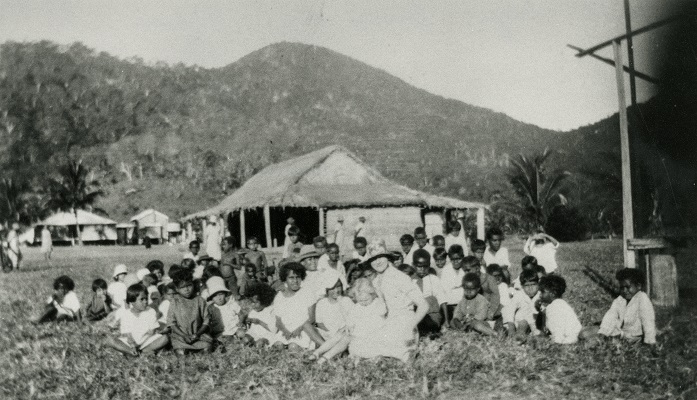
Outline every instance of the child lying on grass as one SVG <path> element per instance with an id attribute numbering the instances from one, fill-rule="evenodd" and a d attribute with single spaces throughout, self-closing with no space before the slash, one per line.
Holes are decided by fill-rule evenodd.
<path id="1" fill-rule="evenodd" d="M 154 353 L 165 347 L 169 341 L 168 337 L 159 333 L 156 311 L 148 306 L 148 291 L 141 283 L 128 286 L 126 300 L 128 307 L 123 307 L 116 311 L 115 319 L 119 326 L 120 334 L 118 338 L 108 338 L 105 345 L 126 355 L 136 356 L 140 354 Z"/>

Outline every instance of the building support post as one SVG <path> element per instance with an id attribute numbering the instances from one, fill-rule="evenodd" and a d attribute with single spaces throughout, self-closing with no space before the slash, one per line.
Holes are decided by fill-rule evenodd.
<path id="1" fill-rule="evenodd" d="M 477 238 L 483 240 L 485 239 L 485 208 L 481 207 L 477 209 L 476 223 L 477 225 Z"/>
<path id="2" fill-rule="evenodd" d="M 321 208 L 319 208 L 319 236 L 325 236 L 326 233 L 324 228 L 325 226 L 325 209 Z"/>
<path id="3" fill-rule="evenodd" d="M 245 211 L 244 209 L 240 209 L 240 237 L 241 245 L 240 247 L 244 249 L 246 245 L 245 215 Z"/>
<path id="4" fill-rule="evenodd" d="M 623 226 L 623 244 L 624 264 L 626 268 L 636 268 L 636 256 L 634 252 L 628 249 L 628 240 L 634 238 L 634 230 L 632 200 L 632 189 L 630 160 L 629 139 L 627 113 L 625 94 L 623 67 L 623 60 L 621 50 L 621 42 L 613 41 L 613 47 L 616 71 L 616 79 L 618 95 L 620 124 L 622 172 Z"/>
<path id="5" fill-rule="evenodd" d="M 270 208 L 267 204 L 264 207 L 264 222 L 265 226 L 266 246 L 267 248 L 271 248 L 273 247 L 271 230 Z"/>

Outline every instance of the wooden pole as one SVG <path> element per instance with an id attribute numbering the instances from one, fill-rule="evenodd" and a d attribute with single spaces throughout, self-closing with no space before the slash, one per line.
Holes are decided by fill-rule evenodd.
<path id="1" fill-rule="evenodd" d="M 186 231 L 187 237 L 185 241 L 187 243 L 185 243 L 188 247 L 188 241 L 189 243 L 192 239 L 193 241 L 193 229 L 191 221 L 188 221 L 186 227 Z"/>
<path id="2" fill-rule="evenodd" d="M 321 236 L 325 236 L 325 228 L 324 230 L 325 222 L 324 208 L 319 208 L 319 235 Z"/>
<path id="3" fill-rule="evenodd" d="M 266 247 L 269 248 L 273 247 L 271 231 L 270 207 L 266 204 L 264 207 L 264 219 L 265 229 L 266 243 Z"/>
<path id="4" fill-rule="evenodd" d="M 485 239 L 485 208 L 481 207 L 477 209 L 476 223 L 477 225 L 477 238 L 483 240 Z"/>
<path id="5" fill-rule="evenodd" d="M 632 106 L 636 106 L 637 101 L 636 88 L 636 83 L 634 69 L 633 38 L 631 34 L 631 24 L 630 9 L 629 0 L 624 0 L 625 23 L 626 29 L 627 39 L 627 45 L 628 61 L 630 81 L 630 94 L 631 102 Z"/>
<path id="6" fill-rule="evenodd" d="M 631 69 L 627 66 L 623 66 L 623 70 L 628 73 L 632 72 L 634 76 L 650 83 L 656 84 L 660 84 L 660 80 L 635 69 Z M 613 60 L 603 57 L 597 55 L 593 53 L 590 53 L 589 56 L 602 62 L 614 67 L 615 63 Z M 581 48 L 567 43 L 567 47 L 568 47 L 579 52 L 585 51 Z"/>
<path id="7" fill-rule="evenodd" d="M 245 220 L 245 211 L 244 209 L 240 209 L 240 234 L 241 248 L 245 248 L 246 244 Z"/>
<path id="8" fill-rule="evenodd" d="M 614 54 L 618 95 L 620 123 L 621 147 L 622 169 L 623 214 L 623 250 L 625 267 L 630 268 L 636 268 L 636 260 L 634 251 L 628 250 L 628 240 L 634 238 L 634 230 L 632 200 L 632 189 L 630 159 L 628 127 L 624 80 L 624 76 L 622 67 L 623 63 L 620 40 L 612 42 Z"/>

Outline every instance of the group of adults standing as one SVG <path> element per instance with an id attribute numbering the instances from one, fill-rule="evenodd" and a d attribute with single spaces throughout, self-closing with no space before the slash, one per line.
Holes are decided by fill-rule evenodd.
<path id="1" fill-rule="evenodd" d="M 22 259 L 22 254 L 19 243 L 19 223 L 13 223 L 8 231 L 4 235 L 5 228 L 0 224 L 0 236 L 2 244 L 0 247 L 0 261 L 2 264 L 2 268 L 4 272 L 9 272 L 13 270 L 17 270 L 20 268 Z"/>

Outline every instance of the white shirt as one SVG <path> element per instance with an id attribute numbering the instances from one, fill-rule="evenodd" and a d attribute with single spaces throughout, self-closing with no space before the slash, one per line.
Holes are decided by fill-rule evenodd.
<path id="1" fill-rule="evenodd" d="M 368 252 L 367 252 L 362 256 L 359 255 L 357 251 L 354 250 L 352 253 L 352 259 L 356 259 L 360 260 L 361 263 L 369 258 Z"/>
<path id="2" fill-rule="evenodd" d="M 497 264 L 500 266 L 510 266 L 509 254 L 508 249 L 504 247 L 500 247 L 496 253 L 493 253 L 491 249 L 487 247 L 484 253 L 483 261 L 486 265 Z"/>
<path id="3" fill-rule="evenodd" d="M 449 262 L 443 269 L 441 273 L 441 283 L 445 293 L 447 303 L 450 305 L 456 305 L 461 301 L 464 295 L 464 290 L 462 287 L 462 280 L 465 274 L 464 270 L 462 268 L 455 270 Z"/>
<path id="4" fill-rule="evenodd" d="M 330 262 L 329 257 L 326 253 L 318 259 L 317 268 L 318 271 L 332 270 L 338 273 L 340 279 L 345 290 L 348 286 L 346 275 L 346 271 L 344 265 L 338 260 L 336 268 L 332 267 L 329 262 Z M 336 281 L 333 282 L 336 283 Z"/>
<path id="5" fill-rule="evenodd" d="M 196 262 L 198 262 L 200 255 L 193 255 L 193 253 L 189 251 L 183 256 L 182 260 L 187 259 L 191 259 L 195 261 Z"/>
<path id="6" fill-rule="evenodd" d="M 59 315 L 66 315 L 71 317 L 75 317 L 79 313 L 81 306 L 78 298 L 74 291 L 68 291 L 60 303 L 55 303 L 56 308 Z M 49 297 L 47 303 L 50 304 L 54 301 L 53 297 Z"/>
<path id="7" fill-rule="evenodd" d="M 342 296 L 336 299 L 338 300 L 332 303 L 330 299 L 326 297 L 317 302 L 315 314 L 316 323 L 322 323 L 327 329 L 328 336 L 332 336 L 347 324 L 348 315 L 353 307 L 354 303 L 347 297 Z M 325 331 L 319 331 L 323 333 Z"/>
<path id="8" fill-rule="evenodd" d="M 156 311 L 154 309 L 148 308 L 137 315 L 133 314 L 132 309 L 123 308 L 117 311 L 120 324 L 120 333 L 123 335 L 130 335 L 136 344 L 139 346 L 146 342 L 154 333 L 148 333 L 148 331 L 158 329 L 159 325 L 157 321 Z"/>
<path id="9" fill-rule="evenodd" d="M 413 266 L 414 265 L 414 261 L 413 259 L 415 251 L 419 249 L 418 245 L 415 244 L 411 249 L 409 253 L 405 258 L 404 262 Z M 429 254 L 431 256 L 431 260 L 433 260 L 433 254 L 436 248 L 429 243 L 427 243 L 422 249 L 426 250 Z"/>
<path id="10" fill-rule="evenodd" d="M 374 279 L 373 284 L 378 294 L 382 297 L 389 312 L 389 318 L 409 316 L 414 315 L 414 305 L 413 298 L 418 299 L 423 295 L 414 281 L 408 276 L 392 266 L 388 266 L 385 271 Z"/>
<path id="11" fill-rule="evenodd" d="M 161 315 L 158 321 L 159 322 L 165 324 L 167 323 L 167 317 L 169 309 L 171 302 L 168 300 L 163 300 L 158 307 L 158 311 L 162 314 Z"/>
<path id="12" fill-rule="evenodd" d="M 110 297 L 115 308 L 124 308 L 126 304 L 127 291 L 127 287 L 125 283 L 117 281 L 113 281 L 115 282 L 110 283 L 107 289 L 107 292 Z"/>
<path id="13" fill-rule="evenodd" d="M 354 237 L 362 236 L 365 237 L 364 231 L 365 227 L 365 224 L 362 222 L 358 222 L 354 227 Z"/>
<path id="14" fill-rule="evenodd" d="M 220 227 L 216 224 L 211 224 L 206 227 L 204 241 L 205 245 L 207 254 L 215 260 L 220 260 L 221 256 L 221 234 Z"/>
<path id="15" fill-rule="evenodd" d="M 549 331 L 553 342 L 559 344 L 572 344 L 578 342 L 578 336 L 582 328 L 582 326 L 573 308 L 563 299 L 555 299 L 552 303 L 547 306 L 545 310 L 546 318 L 546 327 Z"/>
<path id="16" fill-rule="evenodd" d="M 645 344 L 656 344 L 655 310 L 646 292 L 638 291 L 628 303 L 622 296 L 617 297 L 613 302 L 610 308 L 603 317 L 602 322 L 600 326 L 599 333 L 606 336 L 619 336 L 625 338 L 638 338 L 642 336 Z"/>
<path id="17" fill-rule="evenodd" d="M 462 246 L 464 252 L 464 256 L 467 256 L 469 251 L 466 238 L 465 239 L 464 230 L 461 229 L 458 236 L 454 236 L 450 233 L 445 236 L 445 250 L 449 250 L 452 245 L 457 244 Z"/>
<path id="18" fill-rule="evenodd" d="M 275 297 L 273 305 L 275 315 L 279 318 L 287 330 L 292 332 L 309 320 L 309 307 L 317 302 L 310 291 L 300 289 L 291 297 L 286 297 L 283 292 L 279 292 Z"/>
<path id="19" fill-rule="evenodd" d="M 447 302 L 447 298 L 440 279 L 436 276 L 429 274 L 421 279 L 422 286 L 421 290 L 424 298 L 435 297 L 439 305 Z M 417 281 L 417 286 L 419 286 L 418 279 Z"/>
<path id="20" fill-rule="evenodd" d="M 367 306 L 363 306 L 359 303 L 353 304 L 347 319 L 347 325 L 351 330 L 351 336 L 365 338 L 373 336 L 380 331 L 385 322 L 385 317 L 387 313 L 387 309 L 385 304 L 381 298 L 376 298 Z"/>
<path id="21" fill-rule="evenodd" d="M 337 223 L 334 227 L 334 228 L 329 238 L 328 242 L 331 243 L 335 243 L 340 246 L 342 245 L 344 238 L 343 223 Z"/>
<path id="22" fill-rule="evenodd" d="M 239 314 L 241 311 L 241 307 L 233 298 L 229 298 L 225 305 L 219 306 L 213 302 L 212 306 L 220 312 L 220 321 L 216 317 L 211 319 L 212 325 L 211 330 L 214 335 L 231 336 L 235 334 L 239 327 Z M 211 309 L 213 317 L 213 313 L 218 314 Z"/>
<path id="23" fill-rule="evenodd" d="M 544 267 L 546 272 L 549 273 L 554 272 L 558 267 L 556 260 L 556 252 L 558 247 L 559 246 L 547 241 L 541 245 L 535 245 L 533 242 L 531 246 L 526 246 L 524 249 L 525 253 L 530 255 L 536 258 L 538 264 Z"/>
<path id="24" fill-rule="evenodd" d="M 501 307 L 503 307 L 507 304 L 508 304 L 511 298 L 511 294 L 509 288 L 507 284 L 503 282 L 502 282 L 498 284 L 498 287 Z"/>
<path id="25" fill-rule="evenodd" d="M 536 319 L 537 311 L 535 308 L 535 303 L 539 298 L 539 292 L 532 298 L 528 297 L 523 290 L 512 290 L 510 299 L 501 311 L 503 323 L 512 323 L 516 324 L 522 321 L 526 321 L 534 335 L 539 334 L 539 330 L 536 327 Z"/>
<path id="26" fill-rule="evenodd" d="M 345 278 L 341 277 L 340 273 L 328 266 L 322 270 L 312 271 L 307 271 L 306 277 L 301 284 L 302 290 L 312 292 L 313 304 L 326 295 L 326 290 L 333 287 L 339 279 L 346 289 Z"/>

